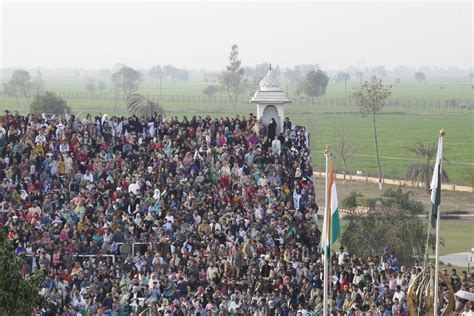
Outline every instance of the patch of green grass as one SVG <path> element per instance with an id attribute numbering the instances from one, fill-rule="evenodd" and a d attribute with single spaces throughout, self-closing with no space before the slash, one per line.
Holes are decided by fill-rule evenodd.
<path id="1" fill-rule="evenodd" d="M 407 79 L 403 78 L 400 83 L 395 84 L 393 79 L 383 79 L 388 84 L 393 84 L 392 93 L 392 98 L 400 100 L 432 100 L 436 101 L 455 100 L 462 102 L 473 102 L 473 85 L 466 79 L 452 79 L 448 78 L 444 79 L 430 78 L 425 82 L 420 83 L 412 79 Z M 87 93 L 86 85 L 89 79 L 85 77 L 44 77 L 45 88 L 57 92 L 76 92 Z M 197 81 L 179 82 L 162 81 L 161 92 L 164 95 L 196 95 L 203 96 L 203 89 L 209 85 L 219 85 L 217 83 Z M 345 96 L 349 97 L 351 90 L 359 85 L 359 80 L 350 80 L 347 84 L 347 90 L 344 83 L 338 83 L 330 81 L 327 88 L 325 97 L 331 99 L 344 99 Z M 155 81 L 147 80 L 141 84 L 138 93 L 147 94 L 159 95 L 160 91 L 159 81 Z M 283 79 L 281 83 L 282 87 L 290 96 L 295 96 L 296 85 Z M 104 92 L 110 94 L 114 93 L 112 83 L 108 79 L 103 79 L 106 83 L 107 87 Z M 227 96 L 225 91 L 220 91 L 215 95 L 222 98 Z M 7 77 L 0 77 L 0 84 L 7 82 L 11 78 Z M 242 95 L 245 100 L 248 96 Z M 32 73 L 33 78 L 36 75 Z"/>
<path id="2" fill-rule="evenodd" d="M 440 255 L 445 255 L 453 253 L 465 252 L 469 252 L 474 246 L 474 230 L 472 229 L 474 226 L 474 220 L 466 219 L 462 220 L 440 220 L 440 237 L 444 239 L 444 246 L 440 246 Z"/>
<path id="3" fill-rule="evenodd" d="M 468 171 L 474 168 L 472 157 L 473 141 L 473 128 L 471 115 L 461 116 L 450 114 L 439 115 L 405 114 L 388 114 L 379 116 L 377 120 L 382 171 L 385 176 L 393 178 L 404 179 L 408 165 L 422 161 L 408 150 L 413 145 L 418 141 L 424 142 L 437 140 L 439 129 L 446 128 L 444 156 L 449 162 L 443 166 L 449 175 L 452 182 L 457 183 L 468 183 Z M 312 115 L 292 115 L 293 124 L 306 125 L 311 133 L 311 144 L 313 159 L 316 168 L 325 166 L 323 152 L 327 143 L 334 147 L 339 141 L 335 129 L 344 128 L 350 133 L 351 142 L 357 146 L 357 151 L 353 158 L 348 164 L 348 168 L 353 171 L 359 170 L 368 175 L 376 175 L 377 171 L 372 123 L 369 118 L 364 118 L 356 114 L 316 114 Z M 339 160 L 336 164 L 336 169 L 341 170 L 342 165 Z"/>

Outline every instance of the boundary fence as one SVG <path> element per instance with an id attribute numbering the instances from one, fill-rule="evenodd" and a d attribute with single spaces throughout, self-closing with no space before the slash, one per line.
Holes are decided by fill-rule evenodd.
<path id="1" fill-rule="evenodd" d="M 248 104 L 249 97 L 242 97 L 239 101 L 235 103 L 225 96 L 217 96 L 210 98 L 203 95 L 168 95 L 142 94 L 147 98 L 154 101 L 159 101 L 164 103 L 207 104 Z M 390 108 L 437 108 L 460 109 L 472 109 L 474 104 L 466 102 L 461 102 L 454 100 L 437 100 L 393 99 L 386 106 Z M 122 94 L 118 95 L 108 93 L 102 94 L 97 94 L 93 95 L 85 92 L 55 92 L 60 96 L 66 99 L 102 100 L 113 100 L 122 101 L 126 99 Z M 352 98 L 330 98 L 322 97 L 314 102 L 314 105 L 320 105 L 340 107 L 353 107 L 357 105 Z M 306 98 L 296 98 L 294 97 L 289 99 L 295 104 L 308 105 L 313 104 L 313 100 Z"/>
<path id="2" fill-rule="evenodd" d="M 413 181 L 392 179 L 383 178 L 382 181 L 384 184 L 395 185 L 399 185 L 411 187 L 418 187 L 422 188 L 426 185 L 424 183 L 420 182 Z M 454 184 L 442 184 L 441 190 L 460 192 L 474 192 L 474 188 L 469 186 L 465 186 Z M 378 183 L 379 179 L 374 177 L 353 175 L 348 173 L 346 176 L 346 181 L 351 181 L 371 183 Z M 321 171 L 317 171 L 312 174 L 317 177 L 325 177 L 326 173 Z M 343 179 L 345 175 L 341 174 L 335 174 L 335 179 Z"/>

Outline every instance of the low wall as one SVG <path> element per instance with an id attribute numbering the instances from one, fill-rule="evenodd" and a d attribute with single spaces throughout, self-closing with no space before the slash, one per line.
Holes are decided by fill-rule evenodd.
<path id="1" fill-rule="evenodd" d="M 399 185 L 411 187 L 419 187 L 423 188 L 425 183 L 420 182 L 416 182 L 404 180 L 382 179 L 384 184 L 395 185 Z M 442 190 L 452 191 L 459 192 L 474 192 L 473 188 L 468 186 L 464 186 L 453 184 L 442 184 Z M 371 183 L 378 183 L 379 179 L 374 177 L 351 175 L 346 175 L 346 181 L 351 181 Z M 314 175 L 318 177 L 325 177 L 325 172 L 314 172 Z M 343 174 L 335 174 L 336 179 L 343 179 Z"/>

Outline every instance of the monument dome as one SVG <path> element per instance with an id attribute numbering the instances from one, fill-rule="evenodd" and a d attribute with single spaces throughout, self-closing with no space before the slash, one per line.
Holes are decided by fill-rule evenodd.
<path id="1" fill-rule="evenodd" d="M 255 92 L 254 96 L 251 98 L 250 103 L 256 104 L 257 108 L 257 119 L 261 120 L 264 125 L 268 125 L 273 117 L 277 124 L 277 132 L 283 132 L 284 108 L 286 103 L 291 103 L 286 93 L 281 88 L 278 76 L 275 70 L 270 66 L 267 75 L 259 82 L 259 90 Z"/>

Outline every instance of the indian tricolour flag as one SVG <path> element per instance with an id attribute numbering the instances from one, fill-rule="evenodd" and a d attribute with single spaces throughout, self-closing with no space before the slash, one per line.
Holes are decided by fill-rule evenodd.
<path id="1" fill-rule="evenodd" d="M 438 211 L 441 200 L 441 184 L 442 170 L 443 142 L 444 130 L 442 130 L 439 139 L 438 143 L 436 161 L 432 179 L 431 184 L 431 200 L 432 204 L 431 217 L 431 223 L 433 228 L 435 228 L 438 215 Z"/>
<path id="2" fill-rule="evenodd" d="M 327 195 L 328 206 L 325 212 L 323 227 L 322 242 L 323 249 L 326 249 L 323 247 L 328 247 L 328 251 L 338 238 L 340 234 L 340 225 L 337 193 L 336 189 L 334 169 L 333 161 L 331 158 L 329 169 L 329 176 Z"/>

